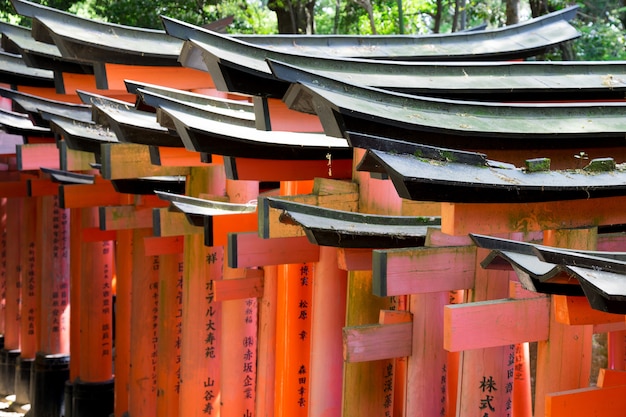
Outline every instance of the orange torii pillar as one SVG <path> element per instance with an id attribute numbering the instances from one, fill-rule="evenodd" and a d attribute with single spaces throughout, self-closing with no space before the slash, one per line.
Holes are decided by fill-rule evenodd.
<path id="1" fill-rule="evenodd" d="M 69 378 L 70 286 L 70 222 L 69 209 L 60 209 L 58 196 L 45 196 L 39 198 L 40 224 L 38 231 L 40 257 L 37 261 L 40 280 L 37 309 L 38 314 L 36 322 L 39 326 L 36 346 L 37 350 L 31 380 L 31 399 L 32 413 L 34 417 L 59 416 L 64 414 L 64 384 Z"/>
<path id="2" fill-rule="evenodd" d="M 7 219 L 6 212 L 7 198 L 0 198 L 0 352 L 4 347 L 5 322 L 6 310 L 6 269 L 7 255 L 6 257 L 7 245 L 6 220 Z"/>
<path id="3" fill-rule="evenodd" d="M 222 329 L 220 325 L 222 312 L 219 304 L 215 300 L 213 281 L 222 277 L 223 247 L 205 247 L 202 227 L 198 229 L 198 233 L 186 235 L 184 239 L 184 256 L 181 359 L 180 368 L 180 402 L 179 415 L 187 417 L 220 417 L 221 381 L 221 351 Z M 212 165 L 207 167 L 192 167 L 187 178 L 186 195 L 197 197 L 202 193 L 217 195 L 224 195 L 225 185 L 225 174 L 223 166 Z"/>
<path id="4" fill-rule="evenodd" d="M 113 329 L 112 280 L 114 272 L 113 255 L 113 243 L 109 240 L 90 239 L 89 229 L 97 227 L 98 214 L 95 208 L 86 208 L 77 213 L 77 216 L 72 218 L 72 239 L 81 239 L 80 269 L 81 276 L 72 278 L 72 283 L 78 280 L 80 289 L 79 303 L 80 313 L 78 351 L 71 347 L 78 359 L 78 370 L 76 378 L 73 380 L 72 417 L 108 417 L 113 411 L 113 389 L 114 385 L 112 363 L 113 365 Z"/>
<path id="5" fill-rule="evenodd" d="M 3 395 L 14 394 L 15 369 L 16 361 L 20 353 L 21 294 L 22 274 L 20 254 L 22 250 L 21 241 L 22 212 L 23 198 L 8 198 L 7 203 L 7 237 L 11 236 L 11 244 L 7 245 L 7 258 L 6 270 L 7 282 L 6 289 L 4 349 L 0 353 L 0 387 Z"/>
<path id="6" fill-rule="evenodd" d="M 276 417 L 308 416 L 308 411 L 310 394 L 309 390 L 310 362 L 311 303 L 312 290 L 314 282 L 313 263 L 289 264 L 279 266 L 277 279 L 276 354 L 275 389 L 275 397 L 274 401 L 275 413 Z M 287 181 L 281 183 L 280 195 L 288 195 L 307 194 L 312 192 L 313 181 Z"/>
<path id="7" fill-rule="evenodd" d="M 39 214 L 37 198 L 25 197 L 22 203 L 22 214 L 24 221 L 22 225 L 20 244 L 22 248 L 20 261 L 22 272 L 22 296 L 20 338 L 20 354 L 16 364 L 14 386 L 15 400 L 17 404 L 26 404 L 31 403 L 30 393 L 31 385 L 31 372 L 35 360 L 36 352 L 37 324 L 39 283 L 41 270 L 37 264 L 41 255 L 41 242 L 37 240 L 38 224 L 41 220 Z"/>

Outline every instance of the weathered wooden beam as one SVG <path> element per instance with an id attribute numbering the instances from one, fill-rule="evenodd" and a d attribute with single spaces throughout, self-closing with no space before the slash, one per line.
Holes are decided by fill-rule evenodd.
<path id="1" fill-rule="evenodd" d="M 258 227 L 259 235 L 264 238 L 295 237 L 304 236 L 304 230 L 299 226 L 281 223 L 279 219 L 282 210 L 271 208 L 263 203 L 261 198 L 258 210 L 259 222 Z M 322 195 L 313 194 L 289 196 L 282 197 L 285 199 L 311 205 L 315 205 L 338 210 L 351 211 L 356 211 L 358 207 L 359 195 L 351 192 L 351 193 L 332 194 Z"/>
<path id="2" fill-rule="evenodd" d="M 59 141 L 59 147 L 60 169 L 67 171 L 85 171 L 92 170 L 92 164 L 96 163 L 95 155 L 93 153 L 71 149 L 68 148 L 65 141 Z"/>
<path id="3" fill-rule="evenodd" d="M 158 237 L 179 236 L 184 236 L 198 234 L 202 234 L 204 231 L 203 227 L 194 226 L 189 223 L 184 213 L 171 211 L 167 208 L 156 208 L 152 210 L 153 218 L 153 234 Z"/>
<path id="4" fill-rule="evenodd" d="M 153 224 L 153 219 L 152 210 L 148 208 L 139 209 L 135 206 L 131 205 L 119 206 L 99 207 L 99 226 L 101 230 L 120 230 L 129 229 L 150 228 Z"/>
<path id="5" fill-rule="evenodd" d="M 372 257 L 373 291 L 377 296 L 390 296 L 447 291 L 472 288 L 474 283 L 476 249 L 473 245 L 463 247 L 417 248 L 390 250 L 373 250 Z"/>
<path id="6" fill-rule="evenodd" d="M 312 178 L 349 178 L 351 170 L 352 161 L 348 159 L 337 160 L 329 167 L 326 161 L 322 160 L 300 160 L 296 161 L 288 160 L 273 160 L 229 157 L 225 157 L 224 162 L 227 178 L 237 180 L 278 181 L 295 181 L 308 180 Z"/>
<path id="7" fill-rule="evenodd" d="M 149 147 L 145 145 L 133 144 L 101 144 L 102 156 L 102 166 L 101 171 L 103 178 L 110 179 L 136 178 L 140 177 L 157 176 L 188 175 L 189 171 L 189 167 L 172 167 L 151 165 L 150 160 Z"/>
<path id="8" fill-rule="evenodd" d="M 263 239 L 259 237 L 257 232 L 243 232 L 241 233 L 230 233 L 228 237 L 228 266 L 232 268 L 243 268 L 261 266 L 298 263 L 309 262 L 316 262 L 319 258 L 319 247 L 310 243 L 306 237 L 279 238 L 271 239 Z"/>
<path id="9" fill-rule="evenodd" d="M 245 278 L 217 280 L 213 281 L 213 283 L 215 294 L 215 301 L 241 300 L 249 298 L 259 298 L 263 296 L 264 280 L 263 270 L 247 270 Z"/>
<path id="10" fill-rule="evenodd" d="M 201 161 L 201 157 L 198 152 L 190 151 L 184 148 L 175 148 L 150 146 L 149 148 L 150 160 L 153 165 L 162 166 L 181 167 L 202 166 L 206 166 L 209 164 Z"/>
<path id="11" fill-rule="evenodd" d="M 60 164 L 59 151 L 55 143 L 38 143 L 34 144 L 29 144 L 17 145 L 16 148 L 17 167 L 19 171 L 34 170 L 38 170 L 42 167 L 57 169 L 60 169 Z"/>
<path id="12" fill-rule="evenodd" d="M 467 350 L 509 345 L 523 342 L 544 340 L 548 339 L 548 327 L 550 301 L 548 297 L 527 299 L 505 299 L 464 304 L 448 305 L 444 307 L 444 349 L 454 352 Z"/>
<path id="13" fill-rule="evenodd" d="M 561 201 L 557 202 L 516 204 L 464 204 L 442 203 L 442 232 L 453 235 L 465 235 L 469 233 L 490 234 L 508 233 L 514 231 L 529 232 L 553 229 L 569 229 L 607 224 L 626 224 L 626 213 L 619 209 L 626 204 L 626 197 L 613 197 L 584 200 Z"/>
<path id="14" fill-rule="evenodd" d="M 343 332 L 344 342 L 344 361 L 348 363 L 364 362 L 410 356 L 412 351 L 412 322 L 402 322 L 404 323 L 384 324 L 378 324 L 348 327 L 344 328 Z"/>

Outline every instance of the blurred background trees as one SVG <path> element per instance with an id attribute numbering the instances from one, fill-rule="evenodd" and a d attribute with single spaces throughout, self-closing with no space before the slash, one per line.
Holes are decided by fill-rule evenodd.
<path id="1" fill-rule="evenodd" d="M 579 0 L 575 2 L 564 0 L 248 0 L 244 2 L 238 0 L 39 0 L 40 3 L 87 17 L 120 24 L 149 28 L 162 29 L 159 15 L 166 15 L 198 25 L 202 25 L 227 16 L 234 16 L 234 20 L 228 30 L 233 33 L 359 34 L 423 34 L 451 32 L 468 29 L 485 23 L 490 29 L 516 23 L 576 4 L 580 6 L 578 17 L 573 23 L 583 35 L 575 41 L 566 58 L 580 60 L 615 60 L 626 59 L 625 29 L 626 25 L 626 0 Z M 27 21 L 15 15 L 9 0 L 0 0 L 0 20 L 29 25 Z M 560 59 L 561 54 L 555 53 L 542 59 Z"/>

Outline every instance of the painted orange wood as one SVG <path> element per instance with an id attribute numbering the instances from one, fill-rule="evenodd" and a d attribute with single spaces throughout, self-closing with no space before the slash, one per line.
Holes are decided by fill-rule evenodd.
<path id="1" fill-rule="evenodd" d="M 580 417 L 620 417 L 624 415 L 624 410 L 626 407 L 626 386 L 618 386 L 614 387 L 604 388 L 589 387 L 554 393 L 547 394 L 545 400 L 545 412 L 545 417 L 559 417 L 563 416 Z"/>
<path id="2" fill-rule="evenodd" d="M 274 99 L 270 98 L 268 101 L 268 106 L 271 123 L 271 130 L 289 131 L 296 132 L 323 132 L 322 126 L 317 115 L 305 114 L 288 108 L 286 104 L 280 99 Z"/>
<path id="3" fill-rule="evenodd" d="M 7 277 L 7 247 L 8 243 L 7 238 L 7 198 L 0 198 L 0 331 L 3 335 L 5 333 L 6 313 L 6 299 Z"/>
<path id="4" fill-rule="evenodd" d="M 80 360 L 79 378 L 85 382 L 100 382 L 109 381 L 112 377 L 113 342 L 112 301 L 112 280 L 114 272 L 113 255 L 113 246 L 111 241 L 103 241 L 101 242 L 83 242 L 81 252 L 80 310 Z M 83 209 L 82 226 L 93 226 L 97 221 L 97 209 Z"/>
<path id="5" fill-rule="evenodd" d="M 184 247 L 184 240 L 182 236 L 173 236 L 169 237 L 147 237 L 144 239 L 145 251 L 146 256 L 165 255 L 183 253 Z"/>
<path id="6" fill-rule="evenodd" d="M 27 185 L 25 181 L 2 181 L 0 184 L 0 198 L 13 198 L 26 197 L 28 196 L 27 189 Z"/>
<path id="7" fill-rule="evenodd" d="M 205 240 L 209 245 L 216 246 L 225 246 L 228 242 L 228 234 L 231 233 L 256 231 L 258 226 L 258 221 L 257 212 L 250 213 L 229 215 L 223 215 L 213 216 L 211 220 L 212 227 L 207 231 L 205 227 Z M 207 236 L 207 232 L 209 232 L 210 236 Z"/>
<path id="8" fill-rule="evenodd" d="M 23 198 L 21 214 L 27 221 L 23 222 L 21 229 L 20 245 L 22 246 L 20 255 L 22 268 L 22 289 L 21 306 L 22 324 L 20 328 L 20 356 L 24 359 L 34 359 L 37 351 L 37 333 L 43 329 L 41 320 L 46 316 L 42 316 L 38 304 L 42 283 L 43 259 L 40 259 L 44 253 L 43 248 L 43 239 L 38 239 L 38 230 L 41 226 L 41 208 L 38 209 L 38 199 L 34 198 Z M 51 256 L 50 252 L 46 255 Z"/>
<path id="9" fill-rule="evenodd" d="M 146 208 L 140 209 L 135 206 L 128 205 L 126 206 L 119 206 L 99 207 L 99 222 L 101 230 L 121 230 L 126 229 L 149 228 L 153 225 L 152 208 Z"/>
<path id="10" fill-rule="evenodd" d="M 214 84 L 209 74 L 205 72 L 185 67 L 173 67 L 126 65 L 105 63 L 106 76 L 109 90 L 127 90 L 123 80 L 134 80 L 178 89 L 187 90 L 205 88 L 213 88 Z"/>
<path id="11" fill-rule="evenodd" d="M 470 233 L 490 234 L 491 235 L 513 231 L 520 232 L 530 232 L 551 229 L 559 229 L 583 227 L 605 224 L 621 224 L 626 222 L 626 214 L 619 210 L 626 202 L 626 197 L 607 198 L 540 203 L 510 204 L 466 204 L 442 203 L 442 232 L 454 235 L 463 235 Z"/>
<path id="12" fill-rule="evenodd" d="M 437 202 L 425 202 L 402 199 L 402 211 L 403 215 L 422 216 L 441 216 L 441 203 Z"/>
<path id="13" fill-rule="evenodd" d="M 58 144 L 59 149 L 60 169 L 68 171 L 81 171 L 94 172 L 92 164 L 96 163 L 95 156 L 93 153 L 69 149 L 65 141 L 60 141 Z"/>
<path id="14" fill-rule="evenodd" d="M 213 285 L 215 292 L 215 301 L 221 302 L 219 301 L 239 300 L 249 298 L 260 298 L 263 294 L 264 280 L 263 275 L 261 269 L 260 271 L 245 275 L 253 275 L 251 277 L 213 281 Z M 250 270 L 252 273 L 254 270 Z"/>
<path id="15" fill-rule="evenodd" d="M 553 301 L 555 312 L 555 320 L 560 323 L 571 325 L 587 325 L 594 324 L 615 323 L 624 321 L 624 315 L 607 313 L 598 310 L 592 309 L 587 298 L 583 296 L 578 297 L 574 296 L 558 296 L 553 296 Z"/>
<path id="16" fill-rule="evenodd" d="M 90 74 L 83 74 L 65 73 L 65 71 L 62 75 L 62 85 L 55 85 L 57 91 L 70 95 L 76 94 L 76 90 L 80 90 L 91 91 L 96 89 L 96 83 L 95 76 Z"/>
<path id="17" fill-rule="evenodd" d="M 229 178 L 241 180 L 276 181 L 302 181 L 314 178 L 334 178 L 341 179 L 350 178 L 350 174 L 352 167 L 352 160 L 348 159 L 340 159 L 332 160 L 332 164 L 329 166 L 327 161 L 311 160 L 300 160 L 296 161 L 284 160 L 274 160 L 243 158 L 226 158 L 227 171 Z"/>
<path id="18" fill-rule="evenodd" d="M 42 167 L 54 169 L 59 169 L 60 167 L 59 151 L 55 143 L 42 143 L 38 144 L 25 144 L 16 146 L 17 154 L 17 165 L 19 170 L 34 170 L 38 171 Z"/>
<path id="19" fill-rule="evenodd" d="M 550 320 L 550 331 L 548 340 L 539 342 L 537 350 L 537 367 L 535 397 L 535 415 L 540 416 L 548 414 L 546 398 L 548 394 L 563 391 L 576 389 L 588 386 L 591 369 L 591 357 L 593 326 L 589 325 L 572 326 L 559 323 L 556 319 L 556 309 L 553 305 Z M 596 228 L 588 229 L 556 230 L 545 230 L 544 235 L 544 244 L 551 246 L 590 250 L 596 250 L 597 232 Z"/>
<path id="20" fill-rule="evenodd" d="M 39 312 L 40 316 L 41 329 L 38 333 L 37 351 L 49 355 L 70 353 L 70 210 L 59 208 L 58 196 L 46 196 L 40 198 L 39 206 L 41 221 L 39 236 L 40 272 Z"/>
<path id="21" fill-rule="evenodd" d="M 622 386 L 626 385 L 626 371 L 620 370 L 601 368 L 599 371 L 597 382 L 597 387 L 604 388 L 618 386 Z"/>
<path id="22" fill-rule="evenodd" d="M 117 231 L 103 231 L 96 227 L 87 227 L 82 229 L 81 234 L 81 238 L 83 242 L 99 242 L 109 240 L 115 240 L 117 236 Z"/>
<path id="23" fill-rule="evenodd" d="M 475 416 L 477 412 L 489 413 L 494 416 L 506 416 L 507 408 L 512 400 L 512 391 L 505 388 L 513 383 L 514 359 L 514 345 L 504 345 L 509 342 L 505 339 L 499 346 L 480 349 L 461 351 L 459 359 L 459 386 L 457 404 L 457 413 L 458 417 Z M 487 255 L 487 251 L 478 249 L 475 283 L 474 288 L 469 291 L 467 298 L 469 302 L 478 302 L 501 299 L 508 296 L 509 288 L 509 281 L 515 274 L 504 271 L 489 271 L 482 269 L 478 263 Z"/>
<path id="24" fill-rule="evenodd" d="M 417 248 L 390 250 L 373 250 L 372 257 L 373 289 L 375 294 L 381 296 L 387 296 L 448 291 L 470 288 L 474 286 L 474 274 L 476 251 L 474 246 L 467 246 L 463 247 L 429 248 Z"/>
<path id="25" fill-rule="evenodd" d="M 444 347 L 451 351 L 458 351 L 508 345 L 529 341 L 547 340 L 548 334 L 548 324 L 550 301 L 547 297 L 514 300 L 512 299 L 496 300 L 464 304 L 448 305 L 444 307 Z"/>
<path id="26" fill-rule="evenodd" d="M 81 99 L 74 93 L 61 94 L 57 93 L 55 88 L 43 87 L 18 86 L 18 91 L 33 95 L 44 98 L 64 102 L 77 104 L 82 103 Z"/>
<path id="27" fill-rule="evenodd" d="M 129 399 L 128 411 L 130 415 L 156 415 L 157 356 L 159 296 L 158 288 L 160 263 L 158 256 L 145 256 L 144 238 L 152 235 L 152 231 L 149 227 L 142 229 L 133 229 L 132 254 L 132 286 L 131 290 L 132 298 L 131 308 L 130 337 L 131 343 L 130 350 Z"/>
<path id="28" fill-rule="evenodd" d="M 291 263 L 312 262 L 319 260 L 319 247 L 310 243 L 306 237 L 263 239 L 256 232 L 248 232 L 230 233 L 228 237 L 228 244 L 229 252 L 228 267 L 241 268 Z"/>
<path id="29" fill-rule="evenodd" d="M 6 304 L 5 309 L 6 313 L 5 320 L 4 349 L 9 350 L 20 349 L 21 297 L 22 275 L 21 252 L 23 249 L 21 241 L 21 230 L 24 219 L 22 216 L 23 198 L 8 198 L 6 206 L 7 225 L 6 229 L 7 237 L 10 237 L 11 243 L 7 245 L 6 262 Z"/>
<path id="30" fill-rule="evenodd" d="M 26 181 L 28 192 L 29 197 L 38 197 L 56 195 L 58 194 L 58 190 L 59 184 L 54 182 L 49 179 L 40 179 L 30 179 Z"/>
<path id="31" fill-rule="evenodd" d="M 82 209 L 70 209 L 70 296 L 70 333 L 69 337 L 70 351 L 75 353 L 81 350 L 81 326 L 80 322 L 81 312 L 80 306 L 81 298 L 82 264 Z M 70 356 L 70 381 L 73 382 L 79 377 L 80 369 L 80 354 L 75 354 Z M 117 414 L 116 417 L 121 417 Z"/>
<path id="32" fill-rule="evenodd" d="M 343 270 L 349 271 L 368 270 L 372 270 L 372 249 L 367 248 L 363 249 L 341 248 L 337 248 L 338 263 L 338 267 Z"/>
<path id="33" fill-rule="evenodd" d="M 320 260 L 314 264 L 314 275 L 311 312 L 311 349 L 309 385 L 310 393 L 310 399 L 308 411 L 310 416 L 340 416 L 342 404 L 343 366 L 343 344 L 341 336 L 341 331 L 345 323 L 346 305 L 347 277 L 346 271 L 340 270 L 337 263 L 336 248 L 326 247 L 320 247 Z"/>
<path id="34" fill-rule="evenodd" d="M 152 164 L 162 166 L 179 166 L 183 167 L 198 166 L 205 166 L 209 164 L 201 161 L 200 153 L 183 148 L 157 147 L 150 147 L 150 159 Z"/>
<path id="35" fill-rule="evenodd" d="M 223 247 L 205 247 L 203 233 L 185 235 L 184 240 L 183 311 L 182 326 L 180 402 L 179 415 L 184 416 L 207 417 L 220 415 L 221 387 L 222 327 L 221 324 L 222 307 L 214 299 L 213 281 L 221 278 L 223 269 Z M 196 196 L 202 193 L 223 195 L 225 187 L 223 175 L 210 167 L 204 168 L 192 167 L 186 183 L 186 195 Z"/>
<path id="36" fill-rule="evenodd" d="M 114 206 L 127 204 L 129 195 L 122 194 L 116 192 L 111 182 L 109 181 L 96 178 L 95 184 L 85 185 L 60 185 L 59 190 L 60 206 L 63 208 L 82 208 L 104 206 Z"/>
<path id="37" fill-rule="evenodd" d="M 175 417 L 179 416 L 180 365 L 181 355 L 180 351 L 181 341 L 183 282 L 183 255 L 182 250 L 179 252 L 159 255 L 159 292 L 158 345 L 156 390 L 157 394 L 156 405 L 156 417 Z M 146 250 L 148 238 L 145 238 L 144 243 Z"/>
<path id="38" fill-rule="evenodd" d="M 381 360 L 382 359 L 390 359 L 398 357 L 410 356 L 412 352 L 412 322 L 406 323 L 378 324 L 349 327 L 344 328 L 344 360 L 349 363 Z"/>
<path id="39" fill-rule="evenodd" d="M 121 417 L 128 414 L 129 407 L 129 381 L 130 371 L 131 329 L 132 275 L 133 264 L 132 260 L 133 254 L 133 230 L 125 229 L 117 232 L 115 251 L 116 283 L 116 314 L 115 318 L 116 334 L 115 376 L 114 395 L 114 417 Z"/>
<path id="40" fill-rule="evenodd" d="M 113 144 L 101 144 L 102 158 L 102 167 L 101 169 L 102 177 L 106 179 L 113 179 L 134 178 L 150 176 L 159 176 L 186 175 L 190 172 L 188 167 L 169 167 L 153 165 L 150 162 L 149 148 L 147 145 L 119 143 Z"/>
<path id="41" fill-rule="evenodd" d="M 379 316 L 379 324 L 386 324 L 405 323 L 412 322 L 413 317 L 410 311 L 400 310 L 381 310 Z"/>
<path id="42" fill-rule="evenodd" d="M 607 337 L 607 367 L 615 371 L 626 370 L 626 331 L 622 330 L 620 331 L 609 331 Z"/>
<path id="43" fill-rule="evenodd" d="M 167 208 L 156 208 L 152 210 L 153 218 L 153 227 L 154 235 L 158 237 L 170 237 L 185 236 L 199 234 L 203 234 L 204 231 L 202 227 L 190 224 L 184 213 L 171 211 Z"/>
<path id="44" fill-rule="evenodd" d="M 273 265 L 263 267 L 265 279 L 263 296 L 258 301 L 258 326 L 257 371 L 257 381 L 266 381 L 271 383 L 258 383 L 256 386 L 256 406 L 255 410 L 257 416 L 274 416 L 274 384 L 269 381 L 275 381 L 276 363 L 276 350 L 275 352 L 277 324 L 276 318 L 277 304 L 276 306 L 277 289 L 277 275 L 278 266 Z"/>

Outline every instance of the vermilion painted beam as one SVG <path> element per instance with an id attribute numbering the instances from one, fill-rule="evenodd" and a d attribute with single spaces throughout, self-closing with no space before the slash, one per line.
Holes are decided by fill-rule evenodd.
<path id="1" fill-rule="evenodd" d="M 319 258 L 319 246 L 311 244 L 306 237 L 263 239 L 255 232 L 244 232 L 240 233 L 230 233 L 228 237 L 228 266 L 232 268 L 243 268 L 260 266 L 273 265 L 308 262 L 316 262 Z"/>
<path id="2" fill-rule="evenodd" d="M 383 296 L 389 296 L 448 291 L 472 288 L 474 283 L 476 248 L 472 246 L 464 247 L 418 248 L 391 250 L 374 250 L 372 256 L 373 290 L 376 295 Z"/>
<path id="3" fill-rule="evenodd" d="M 101 145 L 102 157 L 102 166 L 101 170 L 103 178 L 110 179 L 136 178 L 140 177 L 155 176 L 187 175 L 189 172 L 189 167 L 167 167 L 152 165 L 150 161 L 149 147 L 145 145 L 133 144 L 117 144 L 105 144 Z"/>
<path id="4" fill-rule="evenodd" d="M 150 160 L 153 165 L 164 166 L 190 167 L 193 166 L 207 166 L 209 163 L 202 162 L 200 154 L 198 152 L 190 151 L 184 148 L 175 148 L 150 146 L 149 150 L 150 154 Z"/>
<path id="5" fill-rule="evenodd" d="M 601 368 L 599 371 L 597 382 L 597 386 L 603 388 L 618 386 L 626 386 L 626 371 L 622 370 L 618 370 Z"/>
<path id="6" fill-rule="evenodd" d="M 442 232 L 453 235 L 465 235 L 469 233 L 494 234 L 514 232 L 529 232 L 553 229 L 569 229 L 607 224 L 626 224 L 626 213 L 621 209 L 626 203 L 626 197 L 605 198 L 541 203 L 511 204 L 462 204 L 442 203 Z"/>
<path id="7" fill-rule="evenodd" d="M 228 243 L 228 233 L 256 231 L 258 223 L 257 212 L 250 213 L 229 215 L 220 215 L 212 216 L 205 220 L 205 226 L 204 230 L 205 236 L 205 246 L 226 246 Z"/>
<path id="8" fill-rule="evenodd" d="M 545 417 L 559 417 L 563 416 L 576 417 L 601 416 L 604 417 L 620 417 L 624 415 L 624 411 L 626 394 L 626 386 L 622 385 L 613 387 L 603 388 L 592 387 L 547 394 L 545 400 Z"/>
<path id="9" fill-rule="evenodd" d="M 12 198 L 27 197 L 28 193 L 26 181 L 0 181 L 0 198 Z"/>
<path id="10" fill-rule="evenodd" d="M 467 350 L 509 345 L 517 343 L 532 341 L 547 340 L 549 328 L 549 313 L 550 301 L 548 297 L 513 300 L 505 299 L 464 304 L 448 305 L 444 307 L 444 348 L 452 352 Z"/>
<path id="11" fill-rule="evenodd" d="M 313 178 L 345 179 L 351 177 L 352 159 L 333 160 L 330 167 L 326 160 L 300 160 L 296 161 L 288 160 L 273 160 L 225 157 L 224 164 L 228 178 L 236 180 L 279 181 L 293 181 L 308 180 Z"/>
<path id="12" fill-rule="evenodd" d="M 182 236 L 171 236 L 167 237 L 146 237 L 144 241 L 146 256 L 161 255 L 166 255 L 182 253 L 184 249 L 184 240 Z"/>
<path id="13" fill-rule="evenodd" d="M 30 179 L 25 182 L 27 187 L 29 196 L 34 197 L 38 197 L 49 196 L 58 194 L 59 187 L 59 183 L 54 182 L 49 179 Z"/>
<path id="14" fill-rule="evenodd" d="M 123 80 L 140 80 L 145 83 L 156 84 L 168 87 L 185 90 L 198 89 L 207 89 L 214 88 L 214 83 L 208 73 L 190 68 L 182 67 L 145 66 L 135 65 L 127 65 L 104 63 L 105 67 L 107 83 L 107 89 L 112 90 L 120 90 L 127 91 Z"/>
<path id="15" fill-rule="evenodd" d="M 18 170 L 38 170 L 42 167 L 56 169 L 60 169 L 60 164 L 59 151 L 55 143 L 40 143 L 38 144 L 25 144 L 16 146 L 17 156 L 17 164 Z"/>
<path id="16" fill-rule="evenodd" d="M 598 310 L 592 309 L 586 297 L 565 296 L 555 295 L 553 298 L 555 313 L 555 319 L 557 322 L 569 325 L 581 325 L 613 323 L 620 323 L 624 322 L 625 316 L 620 314 L 614 314 L 603 312 Z"/>
<path id="17" fill-rule="evenodd" d="M 65 208 L 81 208 L 105 206 L 114 206 L 128 204 L 130 196 L 125 194 L 117 193 L 110 181 L 96 180 L 95 184 L 83 185 L 63 185 L 59 186 L 60 207 Z"/>
<path id="18" fill-rule="evenodd" d="M 343 270 L 350 271 L 362 271 L 366 270 L 368 271 L 372 269 L 372 254 L 373 250 L 368 248 L 361 249 L 359 248 L 337 248 L 338 263 L 338 267 Z"/>
<path id="19" fill-rule="evenodd" d="M 81 238 L 83 242 L 91 243 L 95 242 L 110 241 L 115 240 L 117 236 L 117 231 L 103 231 L 96 227 L 86 227 L 81 229 Z"/>

